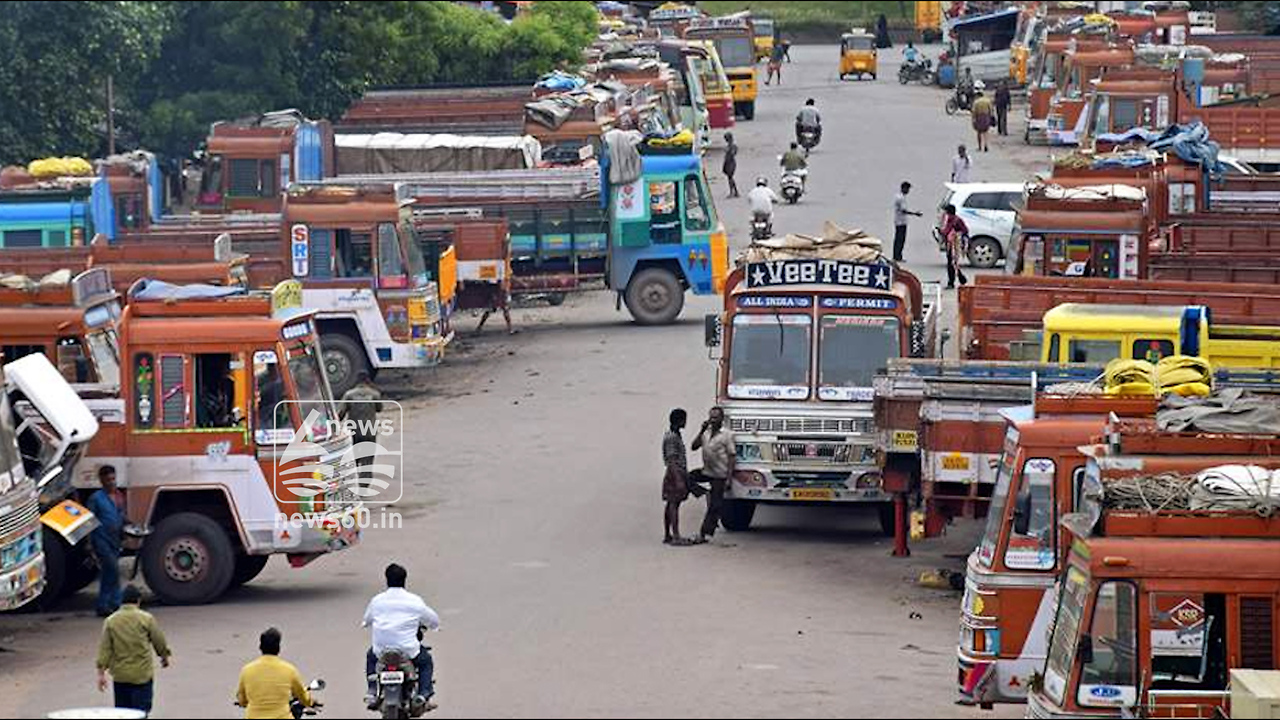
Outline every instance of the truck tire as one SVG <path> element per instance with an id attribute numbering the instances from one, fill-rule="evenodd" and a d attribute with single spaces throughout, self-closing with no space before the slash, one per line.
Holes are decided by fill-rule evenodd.
<path id="1" fill-rule="evenodd" d="M 356 384 L 356 379 L 361 371 L 368 372 L 369 368 L 363 347 L 347 335 L 339 333 L 322 334 L 321 343 L 324 366 L 334 397 L 340 398 Z"/>
<path id="2" fill-rule="evenodd" d="M 877 506 L 878 518 L 881 531 L 884 536 L 891 538 L 895 536 L 896 524 L 896 510 L 894 501 L 882 503 Z"/>
<path id="3" fill-rule="evenodd" d="M 260 574 L 268 563 L 271 555 L 253 555 L 241 554 L 236 556 L 231 587 L 239 587 L 250 582 Z"/>
<path id="4" fill-rule="evenodd" d="M 558 307 L 564 304 L 566 298 L 566 294 L 562 292 L 554 292 L 546 295 L 545 298 L 550 307 Z"/>
<path id="5" fill-rule="evenodd" d="M 661 268 L 648 268 L 634 275 L 628 285 L 625 294 L 625 302 L 630 313 L 639 325 L 662 325 L 672 323 L 681 313 L 684 302 L 684 291 L 678 278 L 669 271 Z"/>
<path id="6" fill-rule="evenodd" d="M 749 530 L 752 523 L 756 507 L 756 501 L 725 499 L 721 515 L 721 525 L 727 530 L 735 532 L 743 532 Z"/>
<path id="7" fill-rule="evenodd" d="M 54 609 L 68 588 L 70 572 L 69 566 L 73 549 L 68 546 L 61 536 L 45 526 L 42 530 L 42 544 L 45 562 L 45 585 L 36 602 L 41 610 L 48 611 Z"/>
<path id="8" fill-rule="evenodd" d="M 969 263 L 976 268 L 987 269 L 995 267 L 1003 254 L 999 242 L 992 237 L 980 236 L 970 240 L 968 254 Z"/>
<path id="9" fill-rule="evenodd" d="M 177 513 L 162 520 L 142 547 L 142 568 L 147 584 L 160 600 L 170 605 L 192 605 L 209 603 L 223 595 L 232 584 L 236 568 L 236 552 L 231 539 L 218 523 L 205 515 L 194 513 Z"/>

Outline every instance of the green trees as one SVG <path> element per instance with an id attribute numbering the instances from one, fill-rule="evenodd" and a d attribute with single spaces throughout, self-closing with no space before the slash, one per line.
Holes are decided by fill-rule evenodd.
<path id="1" fill-rule="evenodd" d="M 0 138 L 0 165 L 50 154 L 100 155 L 104 146 L 106 76 L 113 75 L 116 86 L 116 124 L 122 147 L 139 146 L 173 155 L 186 155 L 205 135 L 212 121 L 294 106 L 310 116 L 337 118 L 354 98 L 370 86 L 522 81 L 576 61 L 595 34 L 597 15 L 589 2 L 538 2 L 531 14 L 510 23 L 488 14 L 446 2 L 323 0 L 116 2 L 6 2 L 0 17 Z"/>

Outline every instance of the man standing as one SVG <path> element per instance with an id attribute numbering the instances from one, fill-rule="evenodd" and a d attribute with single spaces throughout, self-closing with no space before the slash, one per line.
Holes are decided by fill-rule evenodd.
<path id="1" fill-rule="evenodd" d="M 381 393 L 371 381 L 367 371 L 363 370 L 358 372 L 355 385 L 343 395 L 339 407 L 344 423 L 350 423 L 349 428 L 353 435 L 356 447 L 366 443 L 376 442 L 378 414 L 383 408 Z M 370 445 L 356 450 L 355 454 L 363 476 L 364 469 L 372 465 L 376 459 Z M 359 480 L 362 487 L 366 487 L 370 478 L 361 476 Z"/>
<path id="2" fill-rule="evenodd" d="M 90 544 L 99 566 L 99 590 L 96 606 L 97 615 L 105 619 L 121 606 L 121 594 L 119 576 L 119 564 L 123 534 L 126 499 L 117 486 L 116 469 L 110 465 L 103 465 L 97 470 L 101 489 L 93 493 L 86 504 L 88 508 L 99 522 L 99 526 L 91 533 Z"/>
<path id="3" fill-rule="evenodd" d="M 994 123 L 994 108 L 992 102 L 982 91 L 978 91 L 972 105 L 971 116 L 973 125 L 977 138 L 978 151 L 989 152 L 989 144 L 987 140 L 987 134 Z"/>
<path id="4" fill-rule="evenodd" d="M 767 75 L 765 84 L 769 86 L 775 76 L 780 86 L 782 82 L 781 71 L 781 64 L 784 53 L 784 47 L 779 44 L 775 44 L 770 57 L 767 67 Z"/>
<path id="5" fill-rule="evenodd" d="M 958 154 L 952 162 L 951 182 L 961 184 L 969 182 L 972 168 L 972 159 L 967 153 L 967 147 L 962 144 L 958 146 Z"/>
<path id="6" fill-rule="evenodd" d="M 434 664 L 429 648 L 422 645 L 419 636 L 419 629 L 436 630 L 441 626 L 438 614 L 417 595 L 406 591 L 407 570 L 395 563 L 387 566 L 384 573 L 388 589 L 373 598 L 368 605 L 363 618 L 363 626 L 371 628 L 372 642 L 366 658 L 366 678 L 374 678 L 379 657 L 392 650 L 411 660 L 418 671 L 419 680 L 416 694 L 425 700 L 427 710 L 436 709 L 436 704 L 429 702 L 434 694 L 433 676 Z M 377 710 L 376 679 L 370 679 L 366 704 L 370 710 Z"/>
<path id="7" fill-rule="evenodd" d="M 160 658 L 162 667 L 168 668 L 171 663 L 171 653 L 164 636 L 153 616 L 140 608 L 141 592 L 136 586 L 130 585 L 123 590 L 121 607 L 104 621 L 97 660 L 99 692 L 105 692 L 109 674 L 114 686 L 114 707 L 138 710 L 150 715 L 154 694 L 154 663 L 151 656 L 153 651 Z"/>
<path id="8" fill-rule="evenodd" d="M 731 132 L 725 132 L 724 139 L 726 144 L 722 170 L 727 179 L 729 187 L 729 198 L 735 198 L 739 197 L 739 193 L 735 178 L 737 162 L 738 147 Z"/>
<path id="9" fill-rule="evenodd" d="M 945 218 L 941 233 L 944 240 L 947 260 L 948 284 L 946 289 L 954 289 L 957 275 L 961 285 L 967 284 L 967 278 L 963 273 L 960 266 L 963 247 L 968 238 L 968 228 L 962 219 L 958 217 L 955 205 L 949 204 L 945 208 Z"/>
<path id="10" fill-rule="evenodd" d="M 999 135 L 1004 136 L 1008 136 L 1008 114 L 1011 104 L 1011 97 L 1007 82 L 1001 82 L 996 90 L 994 102 L 997 122 L 997 130 Z"/>
<path id="11" fill-rule="evenodd" d="M 312 698 L 295 666 L 279 657 L 282 643 L 282 633 L 273 627 L 261 633 L 259 647 L 262 656 L 243 667 L 240 674 L 235 703 L 245 709 L 245 718 L 255 719 L 288 720 L 292 718 L 290 704 L 295 698 L 306 707 L 314 707 L 318 705 Z"/>
<path id="12" fill-rule="evenodd" d="M 664 516 L 664 544 L 687 545 L 679 530 L 679 515 L 680 505 L 689 495 L 688 482 L 687 456 L 681 433 L 687 422 L 687 414 L 684 409 L 676 408 L 669 415 L 669 428 L 662 440 L 662 453 L 664 465 L 664 476 L 662 490 L 662 496 L 666 505 Z"/>
<path id="13" fill-rule="evenodd" d="M 910 216 L 921 217 L 922 213 L 910 210 L 907 205 L 907 197 L 912 186 L 910 182 L 903 181 L 900 186 L 900 192 L 895 196 L 893 206 L 895 233 L 894 237 L 893 258 L 895 262 L 903 262 L 905 245 L 907 238 L 908 219 Z"/>
<path id="14" fill-rule="evenodd" d="M 695 451 L 701 449 L 703 465 L 701 469 L 701 476 L 709 482 L 710 490 L 708 494 L 707 509 L 700 531 L 699 542 L 704 543 L 714 536 L 720 517 L 727 483 L 734 473 L 736 461 L 736 448 L 732 434 L 723 428 L 724 420 L 724 411 L 717 406 L 711 410 L 692 446 Z"/>

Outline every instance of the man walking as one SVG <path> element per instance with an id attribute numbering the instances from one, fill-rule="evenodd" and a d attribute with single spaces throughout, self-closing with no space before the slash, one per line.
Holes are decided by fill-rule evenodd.
<path id="1" fill-rule="evenodd" d="M 679 516 L 680 506 L 689 495 L 688 480 L 687 457 L 683 438 L 681 434 L 687 423 L 687 414 L 684 409 L 676 408 L 669 413 L 669 428 L 662 440 L 662 453 L 664 465 L 664 476 L 662 488 L 662 497 L 665 503 L 664 522 L 664 544 L 685 545 L 689 543 L 681 536 L 679 528 Z"/>
<path id="2" fill-rule="evenodd" d="M 972 166 L 972 158 L 968 155 L 966 146 L 962 144 L 958 146 L 958 154 L 952 161 L 951 182 L 961 184 L 970 182 Z"/>
<path id="3" fill-rule="evenodd" d="M 904 262 L 904 251 L 907 238 L 908 218 L 911 216 L 922 217 L 922 213 L 910 210 L 907 205 L 907 198 L 912 186 L 910 182 L 905 181 L 900 184 L 900 191 L 894 198 L 893 208 L 895 232 L 894 237 L 893 256 L 894 262 Z"/>
<path id="4" fill-rule="evenodd" d="M 137 586 L 129 585 L 123 590 L 121 607 L 104 621 L 97 660 L 98 677 L 97 684 L 100 692 L 105 692 L 109 676 L 113 683 L 115 707 L 138 710 L 150 715 L 154 694 L 154 666 L 152 651 L 159 657 L 163 667 L 168 668 L 171 663 L 171 653 L 163 633 L 152 615 L 140 609 L 141 593 Z"/>
<path id="5" fill-rule="evenodd" d="M 967 279 L 960 266 L 963 249 L 968 239 L 968 227 L 958 215 L 954 205 L 948 204 L 945 208 L 945 219 L 941 231 L 944 241 L 947 260 L 948 284 L 946 289 L 955 289 L 957 275 L 961 285 L 967 284 Z"/>
<path id="6" fill-rule="evenodd" d="M 977 147 L 980 152 L 989 152 L 989 146 L 987 134 L 994 123 L 994 108 L 992 102 L 983 92 L 979 90 L 973 103 L 971 113 L 972 121 L 977 139 Z"/>
<path id="7" fill-rule="evenodd" d="M 714 536 L 721 514 L 727 482 L 733 475 L 736 459 L 736 448 L 732 434 L 723 428 L 724 420 L 724 411 L 717 406 L 711 410 L 692 446 L 695 451 L 701 449 L 703 465 L 701 469 L 701 477 L 710 483 L 706 514 L 700 529 L 699 542 L 704 543 Z"/>
<path id="8" fill-rule="evenodd" d="M 86 504 L 88 508 L 99 522 L 99 526 L 90 534 L 90 544 L 99 566 L 99 590 L 96 607 L 98 617 L 106 618 L 118 609 L 122 603 L 119 574 L 119 564 L 123 534 L 126 499 L 117 486 L 116 469 L 110 465 L 102 465 L 97 472 L 101 489 L 93 493 Z"/>
<path id="9" fill-rule="evenodd" d="M 305 708 L 318 706 L 308 691 L 300 673 L 295 666 L 279 657 L 282 643 L 282 633 L 272 626 L 260 635 L 259 649 L 262 656 L 243 667 L 240 673 L 236 697 L 236 705 L 245 708 L 245 717 L 251 719 L 288 720 L 292 718 L 290 703 L 296 698 Z"/>
<path id="10" fill-rule="evenodd" d="M 381 392 L 372 383 L 367 371 L 363 370 L 358 372 L 355 385 L 343 394 L 339 408 L 344 423 L 349 423 L 348 428 L 352 432 L 357 449 L 355 455 L 361 471 L 360 483 L 361 487 L 367 487 L 371 478 L 363 476 L 366 468 L 372 465 L 376 459 L 371 445 L 360 448 L 364 443 L 376 443 L 378 414 L 383 409 Z"/>
<path id="11" fill-rule="evenodd" d="M 1011 96 L 1007 82 L 1001 82 L 996 90 L 994 101 L 997 123 L 997 130 L 999 135 L 1004 136 L 1008 136 L 1008 114 L 1011 104 Z"/>
<path id="12" fill-rule="evenodd" d="M 738 147 L 731 132 L 725 132 L 724 139 L 726 144 L 722 170 L 727 179 L 729 187 L 729 198 L 735 198 L 739 197 L 739 192 L 735 178 L 737 162 Z"/>

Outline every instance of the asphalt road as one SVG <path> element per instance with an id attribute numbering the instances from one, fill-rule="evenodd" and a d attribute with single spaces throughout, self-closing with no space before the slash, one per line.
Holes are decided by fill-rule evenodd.
<path id="1" fill-rule="evenodd" d="M 714 370 L 702 345 L 701 315 L 715 310 L 716 298 L 690 298 L 680 323 L 662 328 L 635 328 L 605 293 L 572 298 L 562 308 L 524 307 L 513 313 L 523 333 L 509 339 L 492 324 L 485 336 L 460 340 L 446 367 L 413 377 L 391 378 L 411 435 L 403 528 L 369 530 L 360 546 L 296 570 L 275 559 L 259 579 L 213 607 L 153 608 L 176 652 L 174 667 L 159 672 L 156 717 L 237 717 L 230 701 L 240 665 L 256 656 L 257 633 L 271 624 L 284 630 L 284 654 L 306 674 L 327 679 L 327 715 L 360 718 L 365 632 L 358 627 L 365 603 L 382 586 L 381 569 L 393 559 L 410 568 L 410 586 L 441 612 L 445 629 L 434 638 L 441 717 L 614 716 L 991 717 L 990 713 L 953 705 L 958 594 L 918 587 L 914 580 L 923 569 L 960 566 L 979 528 L 962 521 L 944 539 L 916 544 L 911 559 L 893 559 L 873 516 L 820 510 L 763 508 L 750 533 L 720 536 L 711 546 L 673 548 L 661 545 L 660 440 L 669 408 L 686 406 L 695 425 L 713 401 Z M 946 118 L 942 91 L 896 83 L 897 51 L 884 51 L 878 82 L 838 81 L 836 47 L 796 47 L 781 87 L 764 87 L 755 122 L 739 122 L 739 184 L 745 190 L 759 173 L 777 181 L 777 159 L 792 135 L 792 119 L 806 97 L 816 97 L 826 124 L 824 142 L 812 157 L 809 193 L 798 206 L 778 209 L 777 230 L 817 232 L 826 219 L 891 238 L 891 199 L 901 179 L 915 183 L 914 205 L 929 214 L 913 226 L 907 264 L 926 280 L 942 280 L 945 271 L 927 230 L 957 143 L 972 141 L 966 117 Z M 59 613 L 0 617 L 0 716 L 38 717 L 53 709 L 107 703 L 94 689 L 93 659 L 99 628 L 88 591 Z M 1020 146 L 1017 126 L 1007 144 L 977 157 L 977 180 L 1022 180 L 1046 155 Z M 747 236 L 745 200 L 726 201 L 718 153 L 708 157 L 719 209 L 738 248 Z M 682 517 L 686 534 L 695 528 L 702 506 L 688 503 Z M 1020 716 L 1023 708 L 1005 708 L 996 717 Z"/>

